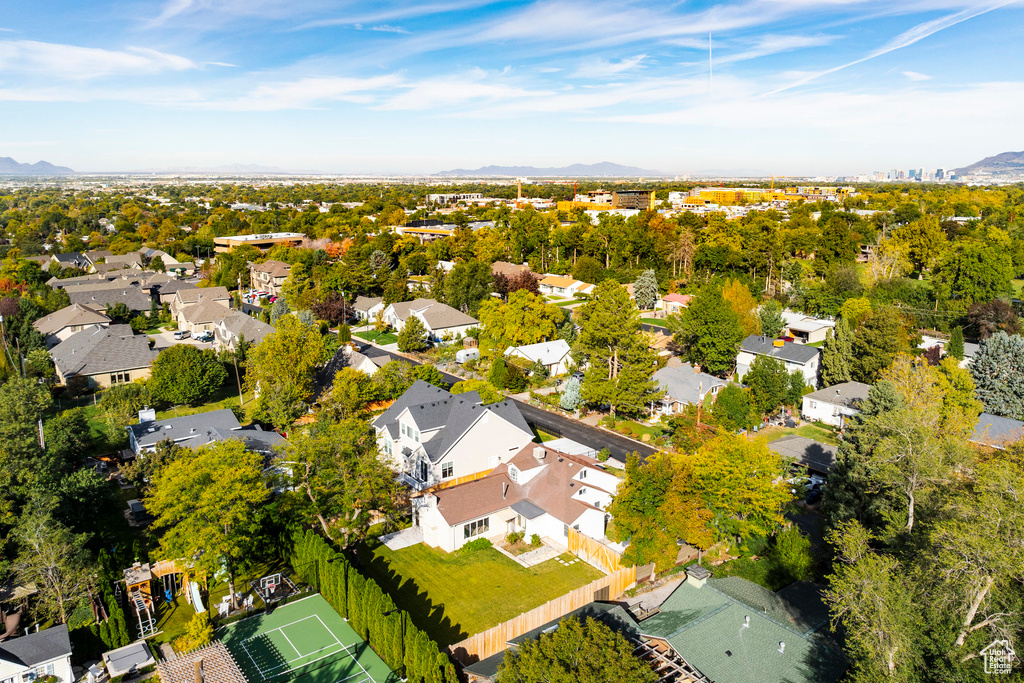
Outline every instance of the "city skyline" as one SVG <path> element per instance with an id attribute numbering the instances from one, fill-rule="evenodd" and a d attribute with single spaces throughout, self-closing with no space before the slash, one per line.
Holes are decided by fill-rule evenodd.
<path id="1" fill-rule="evenodd" d="M 647 3 L 507 2 L 452 0 L 429 3 L 353 3 L 260 1 L 170 0 L 163 2 L 74 3 L 48 2 L 10 8 L 0 24 L 0 155 L 31 162 L 41 159 L 89 172 L 249 164 L 332 173 L 427 173 L 492 164 L 550 166 L 608 161 L 671 173 L 742 175 L 851 175 L 896 167 L 955 168 L 1022 145 L 1017 113 L 1024 107 L 1024 84 L 1015 70 L 1024 50 L 1015 39 L 1024 16 L 1020 2 L 906 1 L 896 10 L 881 2 L 768 2 L 692 3 L 666 8 Z"/>

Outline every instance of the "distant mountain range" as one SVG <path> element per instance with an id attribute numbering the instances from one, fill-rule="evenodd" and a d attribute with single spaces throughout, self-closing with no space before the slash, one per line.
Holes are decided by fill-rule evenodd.
<path id="1" fill-rule="evenodd" d="M 9 157 L 0 157 L 0 175 L 12 175 L 27 176 L 36 175 L 40 176 L 59 175 L 64 175 L 76 173 L 73 169 L 61 166 L 57 166 L 45 161 L 40 161 L 33 164 L 24 163 L 20 163 Z"/>
<path id="2" fill-rule="evenodd" d="M 958 176 L 962 175 L 986 173 L 995 175 L 1004 174 L 1019 174 L 1024 173 L 1024 151 L 1019 152 L 1006 152 L 985 158 L 968 166 L 953 170 Z"/>
<path id="3" fill-rule="evenodd" d="M 213 167 L 182 167 L 154 168 L 138 170 L 132 173 L 175 174 L 229 175 L 278 175 L 303 174 L 314 173 L 309 171 L 292 172 L 278 167 L 273 167 L 256 164 L 231 164 Z"/>
<path id="4" fill-rule="evenodd" d="M 446 176 L 479 177 L 483 176 L 528 177 L 532 176 L 539 177 L 551 176 L 564 177 L 623 177 L 662 176 L 669 175 L 661 172 L 607 162 L 592 164 L 575 164 L 563 167 L 503 166 L 491 165 L 472 170 L 466 169 L 456 169 L 439 172 L 434 175 Z"/>

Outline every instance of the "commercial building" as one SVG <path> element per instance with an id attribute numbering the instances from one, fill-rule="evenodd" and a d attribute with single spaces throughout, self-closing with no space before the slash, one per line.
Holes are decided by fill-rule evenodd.
<path id="1" fill-rule="evenodd" d="M 215 253 L 227 253 L 238 247 L 245 245 L 250 245 L 262 251 L 266 251 L 277 245 L 283 245 L 297 247 L 301 245 L 306 236 L 301 233 L 284 232 L 280 233 L 269 233 L 218 237 L 214 237 Z"/>

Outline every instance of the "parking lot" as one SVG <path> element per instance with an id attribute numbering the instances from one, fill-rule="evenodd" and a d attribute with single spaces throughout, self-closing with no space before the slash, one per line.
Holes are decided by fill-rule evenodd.
<path id="1" fill-rule="evenodd" d="M 200 342 L 190 338 L 178 340 L 174 339 L 175 332 L 166 330 L 154 335 L 150 335 L 155 341 L 155 348 L 158 350 L 181 344 L 188 344 L 202 348 L 214 348 L 214 344 L 211 342 L 206 343 Z"/>

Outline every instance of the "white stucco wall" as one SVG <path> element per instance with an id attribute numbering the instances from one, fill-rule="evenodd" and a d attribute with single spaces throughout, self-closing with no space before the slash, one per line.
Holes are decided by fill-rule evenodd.
<path id="1" fill-rule="evenodd" d="M 826 424 L 839 427 L 843 425 L 845 419 L 859 412 L 854 409 L 836 405 L 831 403 L 804 396 L 801 411 L 804 416 L 810 421 L 820 421 Z"/>

